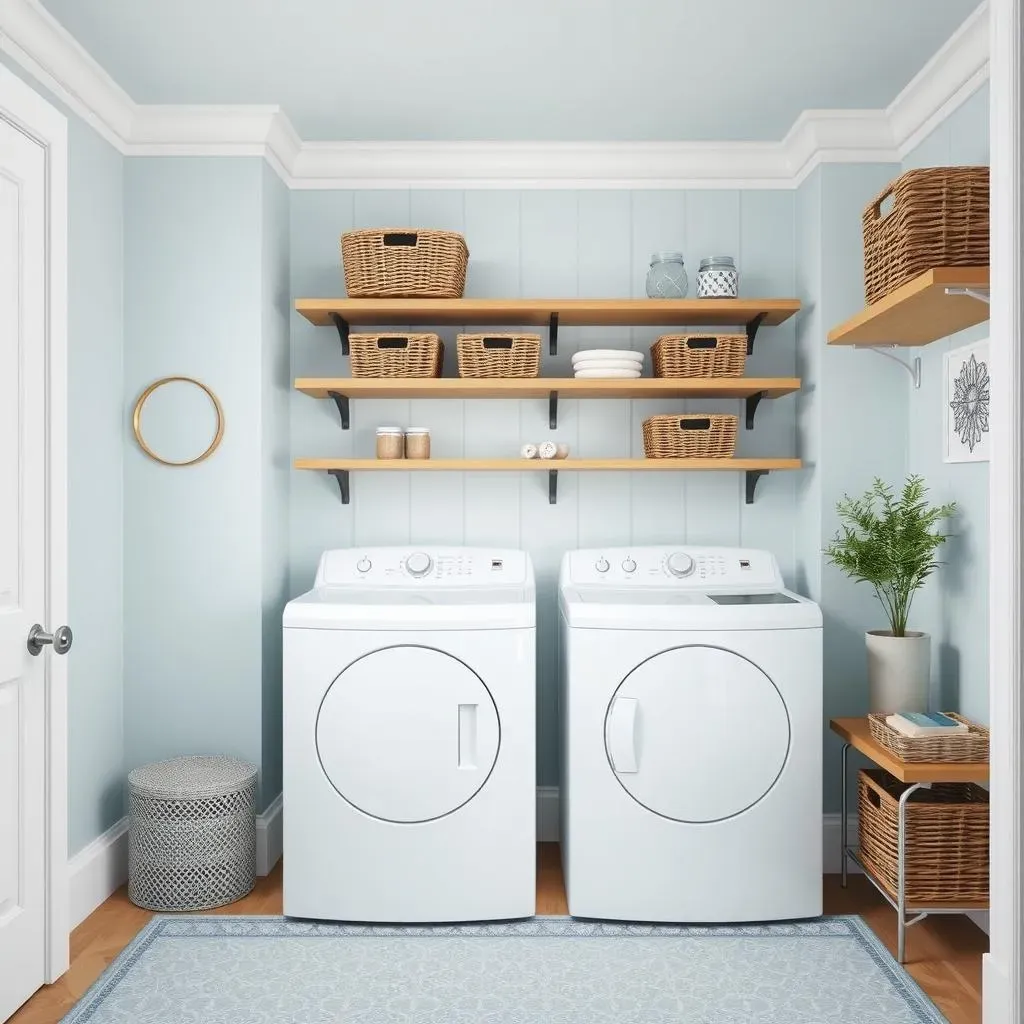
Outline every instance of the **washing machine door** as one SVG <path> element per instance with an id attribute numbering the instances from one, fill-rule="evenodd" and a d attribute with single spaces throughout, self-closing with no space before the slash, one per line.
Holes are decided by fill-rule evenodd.
<path id="1" fill-rule="evenodd" d="M 710 823 L 736 816 L 760 801 L 777 782 L 787 757 L 790 741 L 790 723 L 785 703 L 771 679 L 752 662 L 733 652 L 710 646 L 683 646 L 659 653 L 637 666 L 619 685 L 608 707 L 605 722 L 605 745 L 610 767 L 628 794 L 652 813 L 684 823 Z"/>
<path id="2" fill-rule="evenodd" d="M 400 645 L 380 649 L 355 660 L 336 677 L 323 698 L 316 723 L 316 746 L 323 771 L 339 795 L 365 814 L 389 822 L 412 823 L 434 820 L 460 809 L 484 786 L 495 763 L 500 743 L 499 717 L 492 696 L 480 677 L 456 657 L 426 646 Z"/>

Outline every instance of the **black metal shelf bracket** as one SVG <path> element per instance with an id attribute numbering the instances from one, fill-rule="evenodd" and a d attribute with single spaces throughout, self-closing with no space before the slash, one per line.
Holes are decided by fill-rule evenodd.
<path id="1" fill-rule="evenodd" d="M 558 391 L 551 391 L 549 395 L 549 428 L 553 430 L 557 429 L 558 421 Z"/>
<path id="2" fill-rule="evenodd" d="M 754 425 L 755 414 L 759 404 L 766 396 L 765 391 L 759 391 L 746 397 L 745 404 L 745 425 L 747 430 L 752 430 Z"/>
<path id="3" fill-rule="evenodd" d="M 557 486 L 558 470 L 549 470 L 548 484 L 549 496 L 549 504 L 553 505 L 557 504 Z"/>
<path id="4" fill-rule="evenodd" d="M 350 429 L 350 400 L 348 396 L 329 390 L 328 394 L 334 401 L 338 410 L 341 422 L 341 426 L 344 431 Z"/>
<path id="5" fill-rule="evenodd" d="M 747 355 L 752 354 L 754 342 L 758 330 L 767 316 L 766 312 L 760 312 L 753 317 L 746 325 L 747 343 Z"/>
<path id="6" fill-rule="evenodd" d="M 557 343 L 559 319 L 558 313 L 551 313 L 549 321 L 549 354 L 553 356 L 557 354 Z"/>
<path id="7" fill-rule="evenodd" d="M 349 470 L 332 469 L 328 470 L 329 474 L 336 479 L 340 489 L 342 504 L 347 505 L 350 503 L 350 491 Z"/>
<path id="8" fill-rule="evenodd" d="M 769 470 L 757 469 L 754 469 L 745 471 L 745 498 L 746 504 L 753 504 L 755 492 L 759 479 L 763 476 L 768 475 Z"/>
<path id="9" fill-rule="evenodd" d="M 337 313 L 330 313 L 331 318 L 338 331 L 341 343 L 342 355 L 349 356 L 349 338 L 350 326 L 348 322 Z"/>

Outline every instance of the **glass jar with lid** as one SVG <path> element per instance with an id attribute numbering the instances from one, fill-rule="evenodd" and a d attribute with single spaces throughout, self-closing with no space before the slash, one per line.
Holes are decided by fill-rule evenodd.
<path id="1" fill-rule="evenodd" d="M 404 438 L 402 428 L 395 426 L 383 426 L 376 429 L 376 458 L 381 459 L 403 459 Z"/>
<path id="2" fill-rule="evenodd" d="M 684 263 L 683 253 L 670 251 L 653 253 L 646 279 L 646 293 L 649 298 L 678 299 L 686 297 L 688 288 L 688 278 Z"/>
<path id="3" fill-rule="evenodd" d="M 734 298 L 738 296 L 738 271 L 733 256 L 712 256 L 701 260 L 697 277 L 697 298 Z"/>
<path id="4" fill-rule="evenodd" d="M 430 459 L 430 428 L 420 427 L 408 427 L 405 432 L 405 458 L 410 459 Z"/>

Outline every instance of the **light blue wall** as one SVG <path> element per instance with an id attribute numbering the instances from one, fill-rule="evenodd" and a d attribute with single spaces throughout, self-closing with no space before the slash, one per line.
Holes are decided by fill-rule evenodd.
<path id="1" fill-rule="evenodd" d="M 123 815 L 122 660 L 122 479 L 123 429 L 122 414 L 122 201 L 124 160 L 115 149 L 2 54 L 0 61 L 67 116 L 69 154 L 68 387 L 69 621 L 76 639 L 68 660 L 69 853 L 74 854 L 116 822 Z"/>
<path id="2" fill-rule="evenodd" d="M 148 459 L 134 443 L 127 443 L 124 472 L 125 502 L 125 751 L 127 768 L 163 757 L 197 753 L 226 753 L 261 763 L 262 652 L 261 381 L 263 164 L 258 158 L 155 158 L 129 160 L 125 172 L 125 427 L 137 395 L 153 380 L 170 374 L 198 377 L 220 396 L 227 422 L 219 451 L 203 463 L 187 468 L 169 468 Z"/>
<path id="3" fill-rule="evenodd" d="M 960 513 L 950 527 L 953 536 L 939 556 L 947 563 L 915 601 L 913 623 L 933 636 L 933 705 L 959 711 L 976 720 L 988 722 L 988 504 L 989 466 L 987 462 L 948 464 L 942 461 L 943 419 L 943 356 L 947 351 L 989 336 L 988 322 L 920 349 L 923 385 L 919 391 L 909 390 L 909 469 L 926 477 L 934 501 L 956 500 Z M 957 164 L 989 164 L 989 90 L 987 85 L 953 113 L 905 159 L 904 168 Z"/>
<path id="4" fill-rule="evenodd" d="M 293 593 L 309 588 L 320 551 L 333 546 L 424 543 L 489 544 L 522 547 L 532 554 L 538 579 L 539 782 L 558 782 L 555 710 L 556 580 L 560 557 L 568 549 L 602 544 L 689 543 L 745 544 L 774 550 L 788 579 L 794 576 L 797 474 L 778 473 L 760 481 L 756 504 L 744 505 L 741 474 L 562 474 L 556 507 L 548 504 L 546 482 L 533 474 L 354 474 L 351 506 L 341 506 L 336 485 L 327 475 L 296 471 L 292 484 L 290 561 Z M 481 296 L 642 296 L 649 254 L 657 249 L 683 248 L 693 269 L 702 254 L 735 253 L 742 269 L 741 291 L 747 295 L 792 295 L 795 288 L 794 193 L 783 191 L 604 192 L 538 191 L 297 191 L 291 196 L 292 297 L 342 294 L 337 236 L 346 228 L 387 224 L 421 224 L 464 231 L 472 248 L 467 294 Z M 292 449 L 294 456 L 371 455 L 375 426 L 385 422 L 431 427 L 434 456 L 515 456 L 521 443 L 553 436 L 581 456 L 641 455 L 640 422 L 650 414 L 687 409 L 739 412 L 740 402 L 562 401 L 557 432 L 549 431 L 544 401 L 360 401 L 352 404 L 352 431 L 342 433 L 334 405 L 295 394 L 292 399 Z M 316 329 L 292 314 L 292 375 L 343 375 L 349 372 L 333 329 Z M 796 398 L 762 404 L 754 432 L 741 431 L 739 453 L 754 455 L 794 453 Z M 545 357 L 544 374 L 570 374 L 570 354 L 582 346 L 631 344 L 646 351 L 658 330 L 562 329 L 557 358 Z M 792 375 L 795 365 L 795 326 L 762 330 L 748 366 L 751 375 Z M 447 375 L 456 375 L 454 329 L 445 331 Z"/>

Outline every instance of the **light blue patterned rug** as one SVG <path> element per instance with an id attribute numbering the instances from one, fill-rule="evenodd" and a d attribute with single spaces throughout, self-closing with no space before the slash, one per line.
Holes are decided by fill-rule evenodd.
<path id="1" fill-rule="evenodd" d="M 755 926 L 713 927 L 610 924 L 542 916 L 514 923 L 419 927 L 334 925 L 270 917 L 156 916 L 67 1016 L 64 1024 L 415 1024 L 831 1024 L 946 1024 L 944 1019 L 858 917 L 830 917 L 811 922 Z"/>

